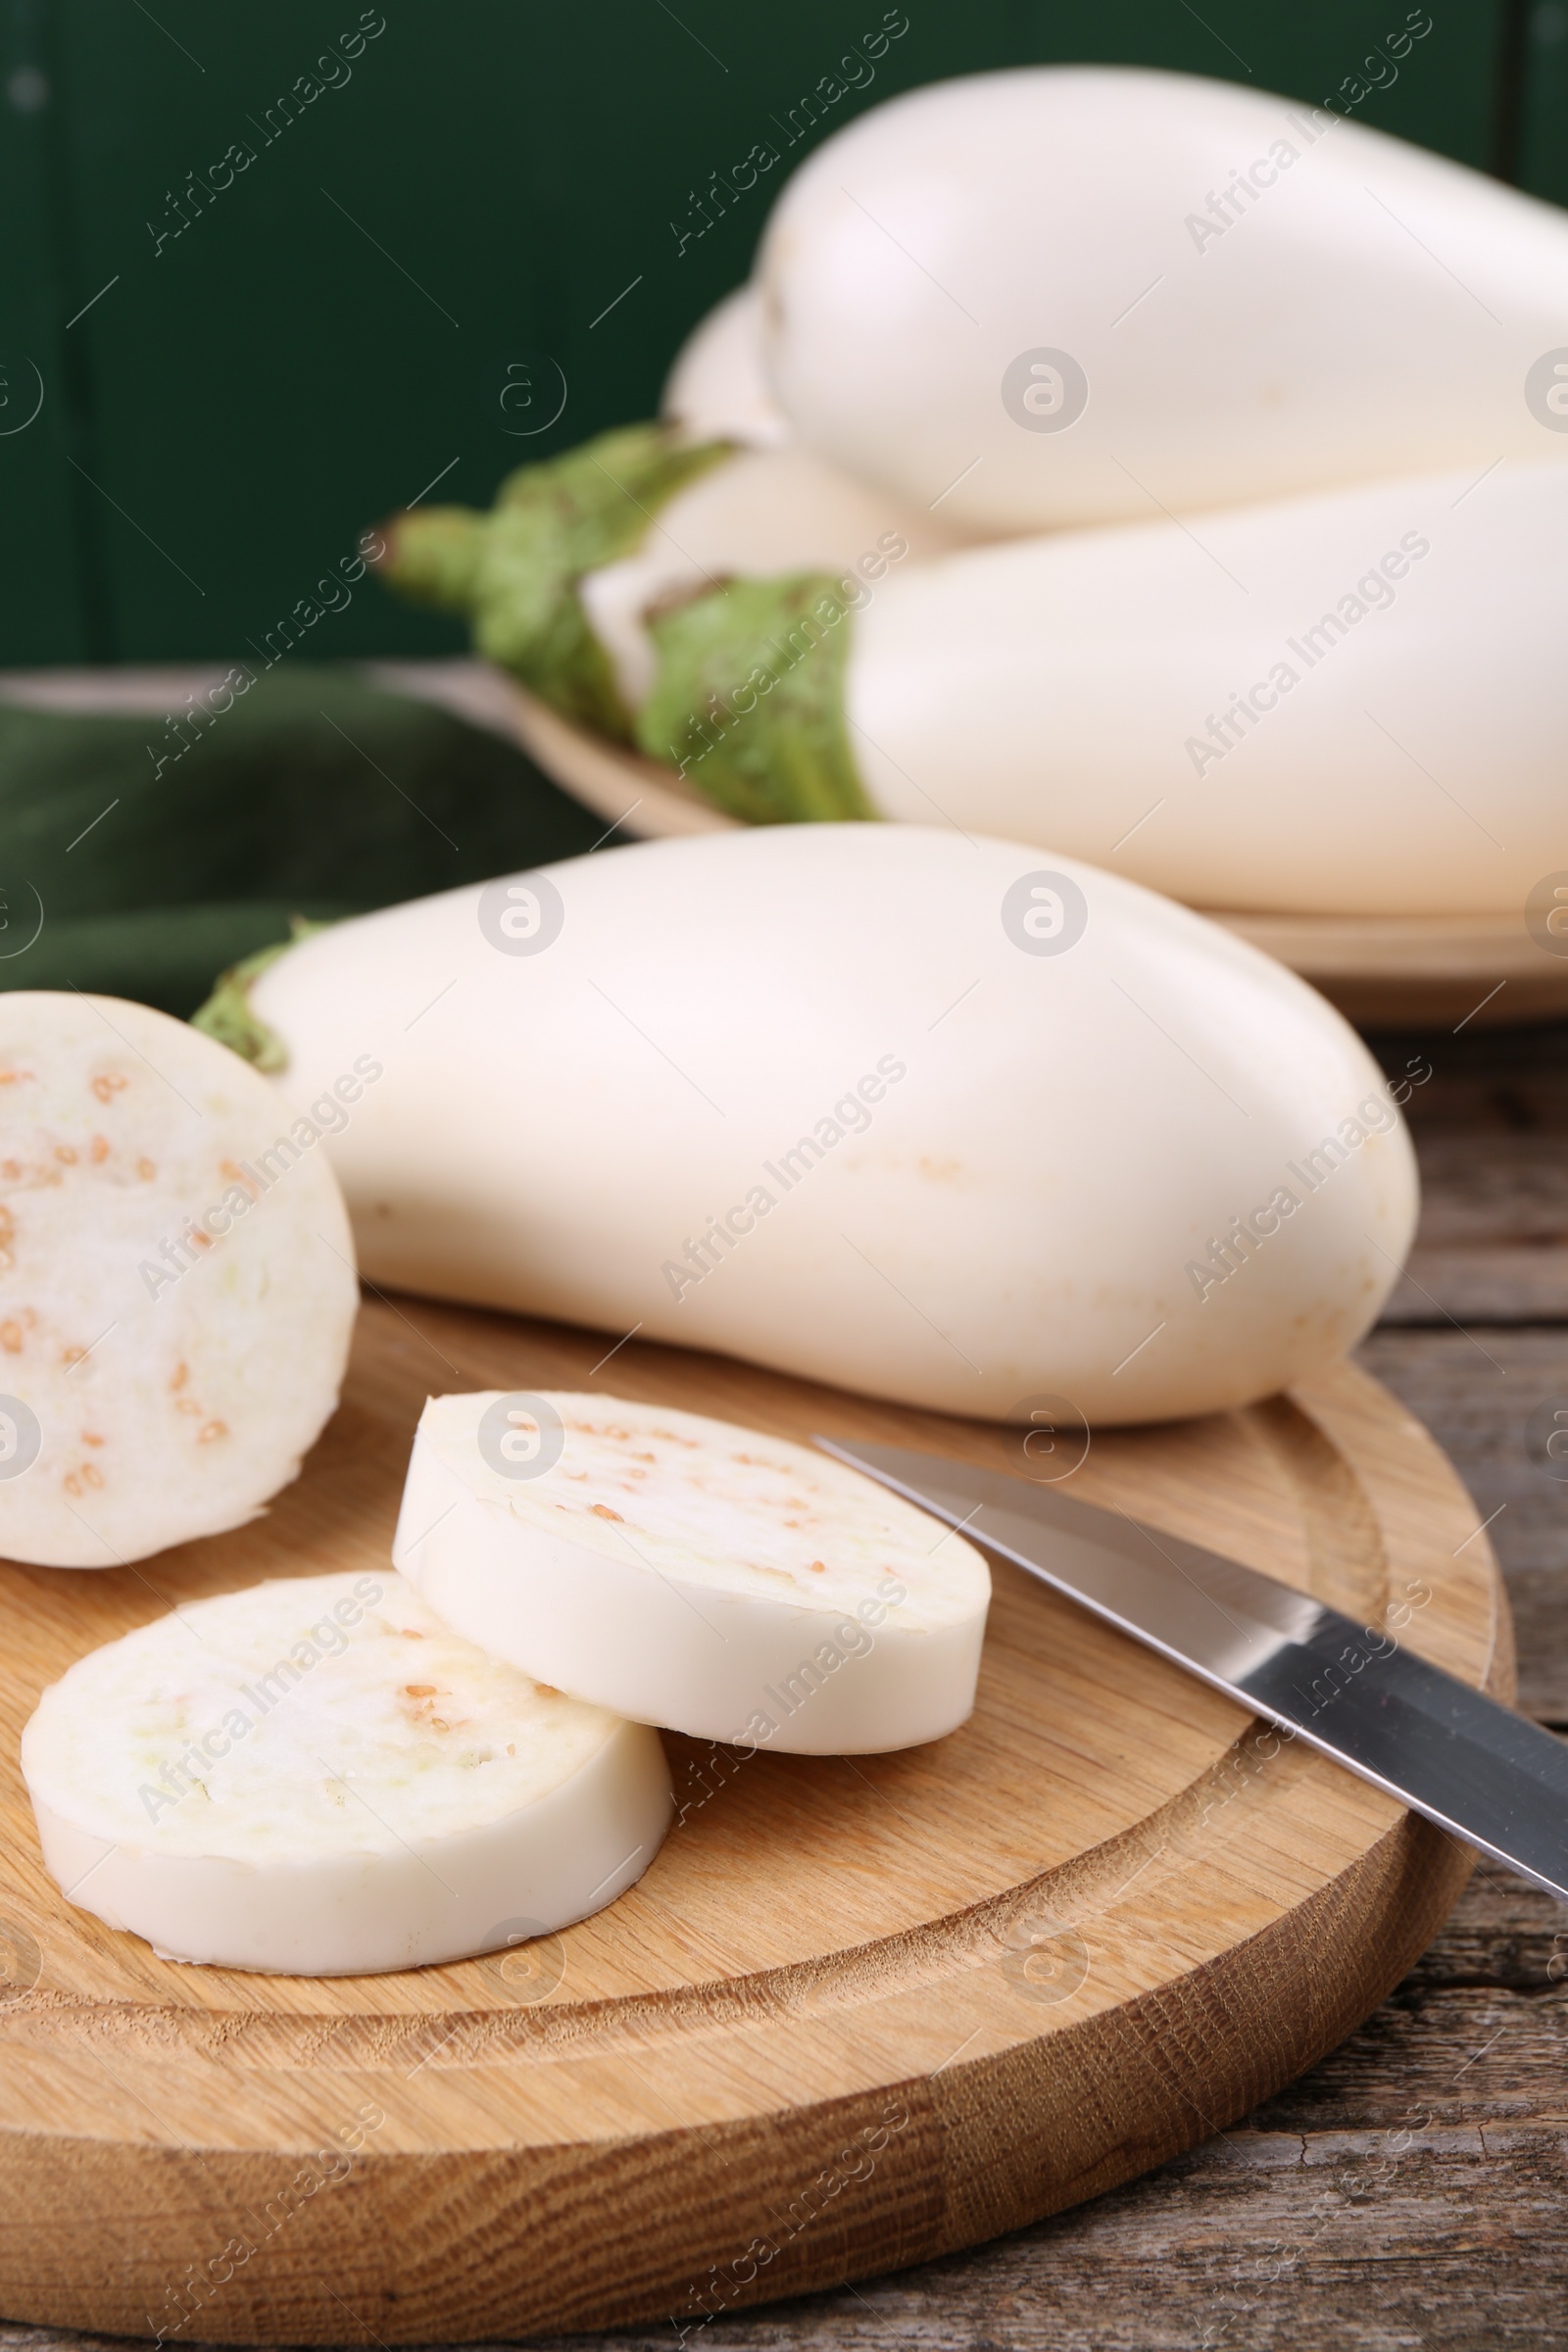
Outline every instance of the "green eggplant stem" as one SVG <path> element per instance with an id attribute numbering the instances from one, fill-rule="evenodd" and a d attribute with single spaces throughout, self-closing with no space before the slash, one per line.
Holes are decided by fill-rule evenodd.
<path id="1" fill-rule="evenodd" d="M 191 1025 L 236 1053 L 265 1075 L 276 1075 L 288 1066 L 288 1052 L 283 1040 L 263 1021 L 252 1006 L 250 991 L 257 979 L 301 941 L 331 926 L 296 916 L 292 917 L 290 938 L 265 947 L 226 969 L 218 979 L 209 998 L 191 1017 Z"/>
<path id="2" fill-rule="evenodd" d="M 469 615 L 475 647 L 572 722 L 630 744 L 634 723 L 619 691 L 611 660 L 592 629 L 577 590 L 582 577 L 638 549 L 661 509 L 682 488 L 732 455 L 736 445 L 726 440 L 686 445 L 665 423 L 646 422 L 616 428 L 548 461 L 522 467 L 504 481 L 489 514 L 449 507 L 396 516 L 386 529 L 385 578 L 406 596 Z"/>
<path id="3" fill-rule="evenodd" d="M 854 601 L 845 597 L 840 577 L 811 572 L 760 580 L 733 578 L 651 621 L 659 659 L 655 687 L 637 721 L 641 750 L 670 765 L 717 806 L 751 823 L 865 819 L 876 816 L 855 763 L 845 713 L 845 693 Z"/>

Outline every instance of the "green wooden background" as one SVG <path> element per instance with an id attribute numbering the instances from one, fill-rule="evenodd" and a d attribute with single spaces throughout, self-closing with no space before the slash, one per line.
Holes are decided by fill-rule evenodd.
<path id="1" fill-rule="evenodd" d="M 437 495 L 482 504 L 512 466 L 651 409 L 672 350 L 705 308 L 747 273 L 770 181 L 678 250 L 709 173 L 737 162 L 883 18 L 882 0 L 794 0 L 784 9 L 695 0 L 532 5 L 526 0 L 381 0 L 362 21 L 379 29 L 286 124 L 276 106 L 326 50 L 361 40 L 359 1 L 280 0 L 242 9 L 229 0 L 4 0 L 6 55 L 0 63 L 0 664 L 242 657 L 351 548 L 363 527 L 444 475 Z M 904 0 L 908 29 L 886 49 L 873 82 L 834 106 L 817 136 L 892 92 L 956 72 L 1019 62 L 1113 59 L 1191 70 L 1322 101 L 1406 15 L 1406 1 L 1079 0 Z M 1429 0 L 1433 28 L 1358 117 L 1564 201 L 1568 191 L 1568 9 L 1560 0 Z M 300 649 L 323 657 L 446 650 L 462 641 L 452 624 L 405 611 L 368 581 Z M 218 194 L 190 195 L 239 141 L 255 158 Z"/>

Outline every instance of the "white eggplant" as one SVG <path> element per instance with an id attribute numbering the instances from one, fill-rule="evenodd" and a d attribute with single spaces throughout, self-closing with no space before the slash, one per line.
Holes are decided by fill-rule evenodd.
<path id="1" fill-rule="evenodd" d="M 1417 1192 L 1411 1148 L 1369 1054 L 1341 1018 L 1299 979 L 1200 917 L 1114 876 L 1017 845 L 914 826 L 827 824 L 640 844 L 349 920 L 287 950 L 250 990 L 251 1049 L 283 1056 L 279 1087 L 307 1101 L 349 1050 L 372 1049 L 386 1072 L 333 1151 L 368 1275 L 390 1286 L 708 1348 L 933 1409 L 1023 1420 L 1047 1392 L 1100 1422 L 1131 1422 L 1241 1404 L 1307 1375 L 1353 1344 L 1378 1313 L 1410 1239 Z"/>
<path id="2" fill-rule="evenodd" d="M 74 993 L 20 992 L 0 996 L 0 1555 L 55 1567 L 110 1568 L 171 1545 L 246 1523 L 290 1480 L 336 1403 L 359 1299 L 350 1228 L 321 1135 L 347 1129 L 380 1073 L 360 1044 L 288 1114 L 263 1078 L 187 1024 L 136 1004 Z"/>
<path id="3" fill-rule="evenodd" d="M 990 1592 L 986 1562 L 959 1535 L 821 1452 L 704 1416 L 612 1396 L 486 1393 L 430 1398 L 419 1425 L 393 1548 L 394 1562 L 454 1629 L 545 1681 L 622 1715 L 708 1739 L 807 1754 L 899 1749 L 948 1735 L 971 1713 Z"/>
<path id="4" fill-rule="evenodd" d="M 1568 866 L 1568 670 L 1561 645 L 1568 601 L 1568 467 L 1548 466 L 1379 485 L 1263 508 L 979 549 L 893 576 L 837 633 L 850 639 L 841 689 L 855 774 L 880 815 L 927 823 L 936 808 L 958 825 L 1073 853 L 1200 906 L 1400 914 L 1518 910 L 1541 879 Z M 735 730 L 691 768 L 714 790 L 744 730 Z M 730 674 L 744 678 L 751 654 L 740 649 Z"/>
<path id="5" fill-rule="evenodd" d="M 1568 342 L 1568 220 L 1561 212 L 1460 166 L 1318 108 L 1197 77 L 1114 67 L 1018 69 L 936 84 L 880 105 L 823 143 L 785 186 L 769 218 L 760 257 L 769 380 L 797 434 L 843 468 L 994 535 L 1182 512 L 1385 476 L 1568 455 L 1560 401 Z M 1415 10 L 1402 54 L 1432 27 Z"/>
<path id="6" fill-rule="evenodd" d="M 22 1760 L 48 1870 L 71 1899 L 175 1959 L 301 1975 L 360 1974 L 460 1960 L 574 1922 L 609 1903 L 647 1869 L 667 1829 L 673 1804 L 658 1734 L 547 1689 L 455 1634 L 398 1575 L 385 1571 L 282 1580 L 194 1602 L 87 1654 L 46 1690 L 23 1734 Z"/>
<path id="7" fill-rule="evenodd" d="M 691 440 L 729 439 L 745 446 L 772 449 L 790 438 L 790 428 L 766 382 L 761 360 L 762 318 L 760 289 L 748 283 L 728 294 L 700 322 L 676 355 L 662 395 L 661 412 Z"/>

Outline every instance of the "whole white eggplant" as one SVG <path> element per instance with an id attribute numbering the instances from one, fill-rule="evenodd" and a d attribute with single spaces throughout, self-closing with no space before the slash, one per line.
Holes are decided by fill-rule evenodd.
<path id="1" fill-rule="evenodd" d="M 1242 1404 L 1312 1372 L 1352 1345 L 1377 1314 L 1409 1242 L 1417 1202 L 1413 1153 L 1375 1063 L 1347 1024 L 1301 981 L 1200 917 L 1116 877 L 1017 845 L 912 827 L 831 823 L 639 844 L 352 919 L 289 948 L 227 1013 L 270 1031 L 286 1095 L 304 1102 L 361 1053 L 385 1071 L 328 1149 L 344 1187 L 366 1274 L 383 1285 L 722 1351 L 918 1406 L 1025 1421 L 1048 1396 L 1096 1422 L 1132 1422 Z"/>
<path id="2" fill-rule="evenodd" d="M 1562 396 L 1568 359 L 1568 220 L 1561 212 L 1460 166 L 1312 106 L 1178 74 L 1096 67 L 1020 69 L 940 83 L 878 106 L 822 144 L 787 184 L 769 217 L 760 255 L 770 382 L 797 434 L 843 467 L 992 534 L 1180 512 L 1391 475 L 1568 454 Z M 1416 9 L 1390 46 L 1419 71 L 1431 19 Z"/>
<path id="3" fill-rule="evenodd" d="M 1500 465 L 1490 472 L 1400 480 L 1255 508 L 992 545 L 890 572 L 872 592 L 823 579 L 807 610 L 793 580 L 708 596 L 656 623 L 662 668 L 641 717 L 642 742 L 720 804 L 749 814 L 754 767 L 763 751 L 804 815 L 829 806 L 1001 835 L 1073 853 L 1201 906 L 1330 912 L 1432 913 L 1521 909 L 1540 881 L 1568 866 L 1568 466 Z"/>
<path id="4" fill-rule="evenodd" d="M 749 447 L 776 448 L 790 437 L 790 427 L 766 381 L 761 360 L 762 317 L 760 290 L 749 282 L 726 295 L 698 324 L 677 354 L 663 387 L 660 412 L 693 441 L 728 439 Z"/>

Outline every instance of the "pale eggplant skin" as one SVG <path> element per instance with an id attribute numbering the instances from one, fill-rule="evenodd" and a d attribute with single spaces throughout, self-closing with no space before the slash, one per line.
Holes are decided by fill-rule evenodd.
<path id="1" fill-rule="evenodd" d="M 1396 1279 L 1413 1231 L 1418 1189 L 1411 1145 L 1369 1053 L 1339 1015 L 1294 974 L 1194 913 L 1112 875 L 1038 850 L 936 828 L 848 823 L 772 828 L 607 849 L 509 883 L 463 889 L 341 923 L 292 948 L 255 985 L 252 1008 L 287 1049 L 279 1088 L 300 1101 L 365 1052 L 384 1069 L 331 1151 L 366 1274 L 378 1285 L 718 1351 L 864 1394 L 976 1417 L 1026 1420 L 1042 1394 L 1065 1398 L 1092 1423 L 1132 1423 L 1242 1405 L 1323 1369 L 1369 1328 Z M 511 886 L 547 908 L 516 954 L 497 944 L 497 904 Z M 1018 944 L 1038 888 L 1072 916 L 1045 953 Z M 1209 1252 L 1248 1220 L 1224 1279 Z"/>
<path id="2" fill-rule="evenodd" d="M 1526 395 L 1526 375 L 1568 341 L 1568 220 L 1559 210 L 1353 121 L 1270 94 L 1179 74 L 1111 66 L 1014 69 L 939 83 L 880 105 L 824 142 L 780 192 L 760 251 L 769 381 L 798 435 L 846 468 L 994 535 L 1203 509 L 1386 476 L 1568 454 L 1568 439 Z M 1087 406 L 1046 378 L 1034 394 L 1048 413 L 1024 423 L 1003 395 L 1008 368 L 1041 352 L 1065 352 L 1083 373 Z"/>
<path id="3" fill-rule="evenodd" d="M 1503 464 L 1489 471 L 1396 480 L 1191 518 L 1009 541 L 891 574 L 854 619 L 845 697 L 857 768 L 873 807 L 884 816 L 928 823 L 934 804 L 963 827 L 1061 848 L 1198 906 L 1232 910 L 1416 915 L 1521 911 L 1539 881 L 1568 865 L 1568 667 L 1561 655 L 1568 611 L 1568 466 Z"/>
<path id="4" fill-rule="evenodd" d="M 787 442 L 791 429 L 764 376 L 762 357 L 762 306 L 760 290 L 749 282 L 722 298 L 699 322 L 675 356 L 662 395 L 661 414 L 694 442 L 730 438 L 745 447 L 770 449 Z"/>

